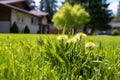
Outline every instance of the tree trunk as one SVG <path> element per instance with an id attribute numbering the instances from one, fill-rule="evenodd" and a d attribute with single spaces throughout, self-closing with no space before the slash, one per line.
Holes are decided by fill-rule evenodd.
<path id="1" fill-rule="evenodd" d="M 86 25 L 83 29 L 83 32 L 86 34 L 88 34 L 87 30 L 87 26 Z"/>
<path id="2" fill-rule="evenodd" d="M 91 33 L 90 31 L 89 35 L 93 35 L 93 34 L 95 30 L 96 29 L 91 29 Z"/>
<path id="3" fill-rule="evenodd" d="M 78 29 L 74 28 L 74 34 L 78 31 L 76 30 Z"/>

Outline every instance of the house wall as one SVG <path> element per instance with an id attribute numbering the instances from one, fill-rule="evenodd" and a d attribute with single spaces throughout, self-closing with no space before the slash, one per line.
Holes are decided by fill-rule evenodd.
<path id="1" fill-rule="evenodd" d="M 45 34 L 49 33 L 49 26 L 47 22 L 47 17 L 44 16 L 43 18 L 42 16 L 40 28 L 40 33 L 45 33 Z"/>
<path id="2" fill-rule="evenodd" d="M 9 25 L 10 27 L 10 22 L 8 21 L 0 21 L 0 33 L 9 33 L 10 32 L 10 28 Z"/>
<path id="3" fill-rule="evenodd" d="M 45 17 L 42 18 L 42 23 L 43 25 L 47 25 L 47 18 Z"/>
<path id="4" fill-rule="evenodd" d="M 0 5 L 0 33 L 9 33 L 10 31 L 10 9 L 4 6 Z"/>
<path id="5" fill-rule="evenodd" d="M 20 12 L 16 10 L 12 9 L 11 14 L 11 26 L 15 21 L 17 23 L 19 30 L 19 32 L 22 32 L 23 31 L 25 26 L 28 25 L 29 29 L 30 29 L 30 33 L 37 33 L 39 29 L 38 21 L 38 17 L 33 16 L 25 13 Z M 37 24 L 31 24 L 31 20 L 32 16 L 35 20 L 36 18 L 36 22 L 35 23 Z M 20 19 L 20 15 L 21 15 L 23 19 L 23 23 Z M 21 22 L 20 23 L 20 21 L 21 21 Z"/>

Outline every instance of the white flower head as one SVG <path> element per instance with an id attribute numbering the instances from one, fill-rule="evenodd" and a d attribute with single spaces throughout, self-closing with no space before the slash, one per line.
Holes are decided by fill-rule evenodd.
<path id="1" fill-rule="evenodd" d="M 64 34 L 62 34 L 58 36 L 57 39 L 58 40 L 64 40 L 68 39 L 68 36 Z"/>
<path id="2" fill-rule="evenodd" d="M 80 37 L 78 38 L 82 37 L 86 37 L 88 35 L 84 34 L 86 33 L 80 32 L 76 34 L 76 37 Z"/>

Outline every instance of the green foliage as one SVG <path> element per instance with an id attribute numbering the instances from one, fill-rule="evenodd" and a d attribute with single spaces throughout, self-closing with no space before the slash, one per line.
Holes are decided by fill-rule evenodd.
<path id="1" fill-rule="evenodd" d="M 114 19 L 113 17 L 112 22 L 119 22 L 120 20 L 120 13 L 116 15 L 114 15 Z"/>
<path id="2" fill-rule="evenodd" d="M 54 23 L 56 27 L 64 27 L 65 24 L 67 27 L 68 28 L 74 28 L 83 27 L 85 24 L 86 23 L 89 21 L 89 15 L 81 5 L 75 5 L 72 7 L 69 3 L 65 3 L 58 12 L 54 15 L 52 20 Z"/>
<path id="3" fill-rule="evenodd" d="M 112 74 L 117 74 L 119 73 L 119 69 L 118 66 L 115 66 L 116 63 L 113 61 L 112 55 L 112 49 L 110 52 L 109 49 L 104 49 L 102 42 L 98 43 L 98 47 L 94 48 L 88 48 L 88 49 L 84 47 L 85 43 L 84 44 L 85 39 L 82 40 L 77 42 L 78 43 L 70 43 L 70 44 L 66 42 L 66 40 L 55 41 L 53 42 L 49 39 L 44 39 L 40 38 L 39 41 L 40 46 L 43 47 L 44 45 L 46 51 L 45 56 L 45 61 L 49 61 L 47 62 L 52 64 L 50 65 L 53 71 L 53 73 L 57 73 L 58 74 L 57 77 L 58 80 L 67 80 L 65 79 L 72 80 L 70 79 L 77 80 L 85 80 L 89 79 L 98 80 L 104 79 L 102 80 L 110 79 L 114 79 L 116 80 L 120 77 Z M 120 50 L 114 50 L 113 49 L 113 53 L 115 51 L 115 55 L 113 55 L 115 57 L 116 55 L 120 56 L 116 53 Z M 113 59 L 115 60 L 115 59 L 119 60 L 119 57 L 117 57 Z M 116 68 L 116 70 L 115 72 L 113 68 Z M 112 69 L 108 69 L 109 66 Z M 116 62 L 119 63 L 119 61 Z M 114 66 L 114 67 L 112 66 L 113 64 Z M 110 76 L 111 74 L 112 76 L 112 77 Z M 111 58 L 110 56 L 111 54 Z M 112 64 L 111 62 L 112 60 Z M 55 75 L 56 77 L 56 74 Z"/>
<path id="4" fill-rule="evenodd" d="M 35 9 L 36 7 L 35 1 L 33 0 L 26 0 L 28 4 L 31 9 Z"/>
<path id="5" fill-rule="evenodd" d="M 89 23 L 85 25 L 84 30 L 84 32 L 88 33 L 87 32 L 87 28 L 91 29 L 90 35 L 91 34 L 93 34 L 95 30 L 107 30 L 111 28 L 108 24 L 110 21 L 111 23 L 112 17 L 113 19 L 112 12 L 111 10 L 108 10 L 109 3 L 105 2 L 108 0 L 66 0 L 64 1 L 68 1 L 71 5 L 80 4 L 84 6 L 87 11 L 88 11 L 90 15 L 90 19 Z"/>
<path id="6" fill-rule="evenodd" d="M 26 25 L 23 31 L 23 33 L 30 33 L 30 30 L 28 26 Z"/>
<path id="7" fill-rule="evenodd" d="M 19 30 L 17 25 L 16 22 L 14 22 L 11 27 L 10 30 L 11 33 L 19 33 Z"/>
<path id="8" fill-rule="evenodd" d="M 109 5 L 110 4 L 106 3 L 106 0 L 100 0 L 98 1 L 94 0 L 90 0 L 90 2 L 88 8 L 90 15 L 91 20 L 90 21 L 88 25 L 89 28 L 93 29 L 97 30 L 95 29 L 100 30 L 105 30 L 110 29 L 110 26 L 108 24 L 112 19 L 113 18 L 112 15 L 111 10 L 109 10 L 107 9 Z"/>
<path id="9" fill-rule="evenodd" d="M 41 0 L 40 3 L 40 11 L 48 12 L 50 17 L 51 19 L 52 17 L 57 10 L 58 6 L 57 3 L 59 2 L 56 0 Z"/>
<path id="10" fill-rule="evenodd" d="M 21 34 L 0 34 L 0 79 L 3 80 L 119 80 L 120 78 L 120 53 L 120 48 L 119 50 L 120 44 L 119 46 L 120 41 L 120 37 L 104 36 L 90 36 L 82 39 L 76 43 L 72 43 L 68 44 L 65 40 L 61 41 L 55 39 L 57 35 L 43 35 L 25 34 L 19 35 Z M 95 47 L 91 49 L 87 48 L 84 47 L 84 44 L 88 41 L 93 41 L 96 45 Z M 37 42 L 36 40 L 37 37 Z"/>
<path id="11" fill-rule="evenodd" d="M 65 2 L 69 2 L 71 5 L 80 4 L 84 6 L 87 6 L 88 0 L 65 0 Z"/>
<path id="12" fill-rule="evenodd" d="M 117 29 L 113 29 L 112 31 L 112 35 L 119 35 L 119 31 Z"/>

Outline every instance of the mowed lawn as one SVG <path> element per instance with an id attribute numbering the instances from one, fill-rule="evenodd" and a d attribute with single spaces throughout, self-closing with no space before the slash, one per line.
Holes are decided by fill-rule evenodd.
<path id="1" fill-rule="evenodd" d="M 81 43 L 67 45 L 57 40 L 58 35 L 46 34 L 0 34 L 0 80 L 89 80 L 87 79 L 94 80 L 120 80 L 120 36 L 88 36 L 83 39 L 85 43 L 89 42 L 90 41 L 95 43 L 95 48 L 93 49 L 82 49 L 85 48 L 78 45 L 79 44 L 83 46 Z"/>
<path id="2" fill-rule="evenodd" d="M 53 40 L 57 40 L 57 36 L 59 35 L 51 34 L 0 34 L 0 38 L 1 42 L 5 40 L 10 41 L 8 40 L 19 41 L 24 41 L 29 40 L 30 42 L 34 42 L 41 37 L 44 39 L 44 38 L 47 39 L 45 38 Z M 90 41 L 94 42 L 98 45 L 100 43 L 101 43 L 103 47 L 110 48 L 120 48 L 120 36 L 88 36 L 87 35 L 86 40 L 85 42 Z"/>

